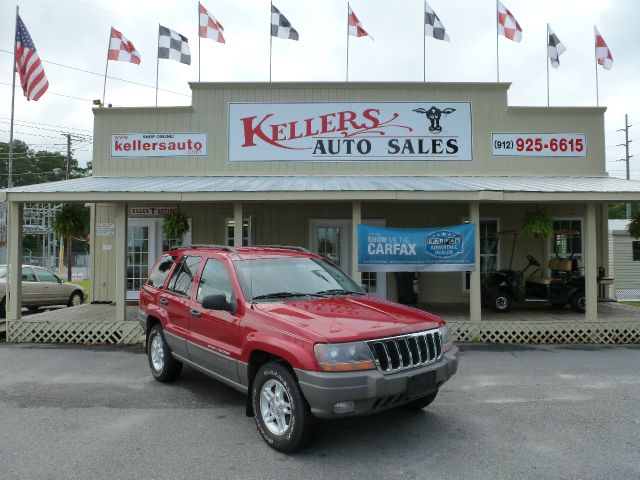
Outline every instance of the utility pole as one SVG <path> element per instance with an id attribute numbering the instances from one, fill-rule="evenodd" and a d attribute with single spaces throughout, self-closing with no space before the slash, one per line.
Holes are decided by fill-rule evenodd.
<path id="1" fill-rule="evenodd" d="M 64 135 L 67 137 L 67 154 L 66 173 L 66 180 L 70 179 L 71 173 L 71 134 L 68 133 Z"/>
<path id="2" fill-rule="evenodd" d="M 630 178 L 630 158 L 633 156 L 629 154 L 629 145 L 632 140 L 629 140 L 629 128 L 633 125 L 629 125 L 628 120 L 628 116 L 629 115 L 625 114 L 625 125 L 624 129 L 618 129 L 617 131 L 625 131 L 625 140 L 623 144 L 618 144 L 617 146 L 625 146 L 625 158 L 622 160 L 626 162 L 626 179 L 629 180 Z M 629 219 L 631 218 L 631 204 L 627 203 L 626 206 L 626 218 Z"/>

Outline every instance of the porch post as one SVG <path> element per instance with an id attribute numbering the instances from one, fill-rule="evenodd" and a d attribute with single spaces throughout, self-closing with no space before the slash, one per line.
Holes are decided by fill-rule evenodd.
<path id="1" fill-rule="evenodd" d="M 607 203 L 603 203 L 599 206 L 601 207 L 599 241 L 600 239 L 600 266 L 604 267 L 605 271 L 605 277 L 611 277 L 609 261 L 609 245 L 608 222 L 608 209 L 609 207 Z M 610 297 L 609 286 L 605 284 L 604 289 L 604 297 Z"/>
<path id="2" fill-rule="evenodd" d="M 588 203 L 586 209 L 586 238 L 585 267 L 586 321 L 597 321 L 597 250 L 596 215 L 596 204 L 592 203 Z"/>
<path id="3" fill-rule="evenodd" d="M 351 259 L 351 276 L 357 284 L 361 285 L 361 274 L 358 269 L 358 225 L 362 223 L 361 205 L 361 201 L 354 201 L 352 204 L 352 229 L 351 236 L 352 246 L 351 250 L 352 254 Z"/>
<path id="4" fill-rule="evenodd" d="M 470 222 L 476 226 L 476 230 L 474 242 L 475 244 L 475 260 L 476 270 L 471 272 L 470 277 L 470 322 L 481 322 L 481 285 L 480 262 L 480 217 L 479 202 L 475 201 L 469 203 L 469 216 Z"/>
<path id="5" fill-rule="evenodd" d="M 234 202 L 234 224 L 233 243 L 234 247 L 242 247 L 243 218 L 243 206 L 241 202 Z"/>
<path id="6" fill-rule="evenodd" d="M 9 216 L 8 241 L 7 263 L 9 268 L 8 275 L 7 298 L 5 301 L 7 325 L 7 342 L 11 337 L 11 322 L 16 321 L 21 319 L 22 300 L 22 277 L 21 273 L 23 242 L 23 203 L 10 202 L 8 210 Z"/>
<path id="7" fill-rule="evenodd" d="M 118 203 L 116 206 L 116 227 L 115 250 L 116 250 L 115 281 L 116 321 L 122 321 L 126 320 L 126 288 L 127 266 L 127 227 L 128 207 L 127 203 Z"/>

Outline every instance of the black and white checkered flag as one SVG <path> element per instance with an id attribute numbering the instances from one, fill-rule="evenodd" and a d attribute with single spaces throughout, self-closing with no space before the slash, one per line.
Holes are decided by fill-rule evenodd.
<path id="1" fill-rule="evenodd" d="M 566 47 L 562 43 L 557 36 L 552 30 L 549 25 L 547 25 L 548 31 L 548 56 L 550 60 L 551 64 L 553 68 L 558 68 L 560 64 L 559 58 L 562 53 L 566 51 Z"/>
<path id="2" fill-rule="evenodd" d="M 292 26 L 285 16 L 281 14 L 279 10 L 272 4 L 271 7 L 271 35 L 275 37 L 284 38 L 282 39 L 298 40 L 299 38 L 298 32 Z"/>
<path id="3" fill-rule="evenodd" d="M 182 63 L 190 65 L 191 58 L 188 38 L 166 27 L 159 25 L 158 52 L 158 58 L 175 60 Z"/>
<path id="4" fill-rule="evenodd" d="M 434 38 L 438 40 L 450 41 L 449 37 L 444 26 L 437 15 L 425 0 L 425 36 L 429 36 Z"/>

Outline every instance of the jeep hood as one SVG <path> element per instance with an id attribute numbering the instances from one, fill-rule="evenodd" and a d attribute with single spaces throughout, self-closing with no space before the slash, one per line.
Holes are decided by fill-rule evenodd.
<path id="1" fill-rule="evenodd" d="M 350 295 L 352 296 L 286 302 L 264 303 L 254 304 L 256 309 L 279 320 L 287 323 L 304 331 L 313 333 L 319 337 L 318 341 L 342 342 L 380 338 L 404 334 L 435 328 L 445 324 L 441 318 L 433 314 L 370 296 Z"/>

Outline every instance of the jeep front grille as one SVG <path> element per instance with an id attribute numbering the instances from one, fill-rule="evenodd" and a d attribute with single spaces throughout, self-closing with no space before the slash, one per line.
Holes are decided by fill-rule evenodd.
<path id="1" fill-rule="evenodd" d="M 393 337 L 371 340 L 365 342 L 373 355 L 377 368 L 384 373 L 393 373 L 435 363 L 442 358 L 442 335 L 438 329 L 426 331 Z"/>

